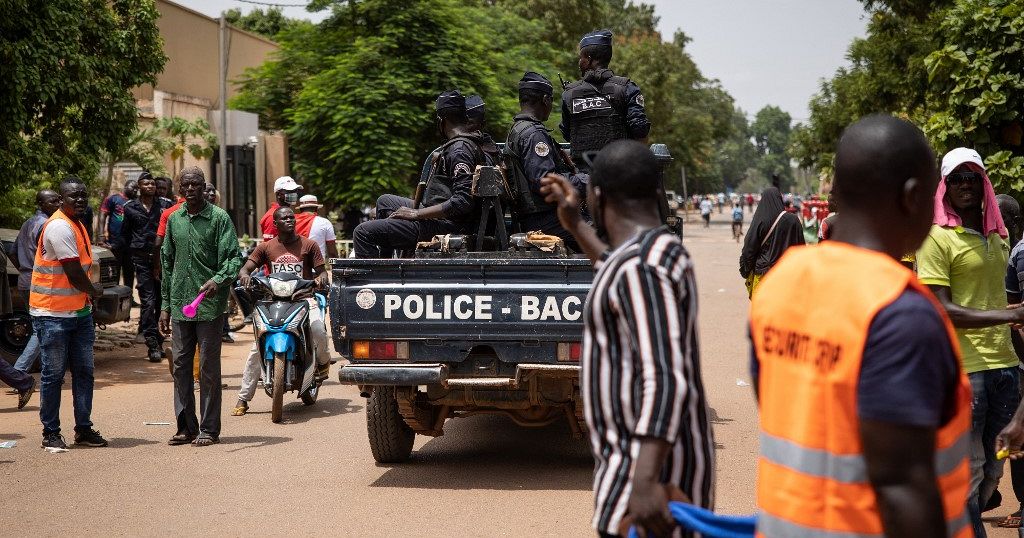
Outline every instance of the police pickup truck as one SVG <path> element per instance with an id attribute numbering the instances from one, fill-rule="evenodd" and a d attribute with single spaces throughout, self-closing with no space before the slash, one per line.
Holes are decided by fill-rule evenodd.
<path id="1" fill-rule="evenodd" d="M 472 236 L 447 236 L 428 245 L 422 244 L 406 259 L 331 259 L 330 321 L 336 350 L 349 361 L 338 371 L 341 384 L 356 385 L 366 399 L 368 439 L 373 457 L 381 463 L 401 463 L 410 457 L 415 435 L 441 436 L 446 419 L 487 413 L 505 415 L 520 426 L 541 426 L 565 419 L 574 434 L 580 436 L 584 427 L 579 381 L 583 306 L 593 278 L 592 264 L 584 257 L 567 255 L 560 243 L 544 242 L 521 232 L 481 241 Z M 476 181 L 474 195 L 484 198 L 482 206 L 488 207 L 486 180 Z M 651 147 L 666 162 L 670 157 L 664 146 Z M 477 178 L 487 177 L 487 167 L 479 167 Z M 488 252 L 479 247 L 484 243 L 498 245 Z"/>

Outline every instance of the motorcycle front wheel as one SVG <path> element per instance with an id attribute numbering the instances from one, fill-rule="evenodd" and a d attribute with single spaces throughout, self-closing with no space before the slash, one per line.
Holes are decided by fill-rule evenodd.
<path id="1" fill-rule="evenodd" d="M 281 352 L 274 352 L 274 363 L 272 383 L 272 400 L 271 419 L 273 423 L 281 423 L 282 417 L 283 399 L 285 388 L 286 353 Z"/>

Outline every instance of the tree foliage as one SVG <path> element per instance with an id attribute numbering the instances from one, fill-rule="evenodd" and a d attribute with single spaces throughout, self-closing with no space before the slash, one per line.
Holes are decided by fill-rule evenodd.
<path id="1" fill-rule="evenodd" d="M 831 171 L 832 152 L 843 128 L 864 115 L 877 112 L 892 113 L 916 123 L 924 129 L 940 155 L 957 146 L 973 147 L 983 155 L 997 191 L 1010 193 L 1024 200 L 1024 147 L 1021 142 L 1020 110 L 1024 109 L 1024 51 L 1021 36 L 1024 31 L 1024 4 L 1017 0 L 863 0 L 872 12 L 866 38 L 855 40 L 849 50 L 850 66 L 839 70 L 810 101 L 810 123 L 796 127 L 792 151 L 803 166 L 812 166 L 827 174 Z"/>
<path id="2" fill-rule="evenodd" d="M 258 8 L 244 14 L 237 8 L 230 9 L 224 12 L 224 16 L 227 22 L 236 27 L 274 40 L 282 32 L 301 26 L 308 26 L 312 24 L 307 21 L 294 19 L 285 16 L 281 7 L 271 7 L 265 10 Z"/>
<path id="3" fill-rule="evenodd" d="M 45 2 L 10 0 L 5 2 L 0 27 L 0 115 L 0 192 L 9 193 L 12 186 L 33 189 L 44 181 L 71 172 L 88 179 L 96 176 L 100 154 L 105 151 L 118 152 L 127 144 L 136 124 L 136 108 L 131 89 L 139 85 L 153 82 L 166 61 L 156 23 L 158 13 L 152 0 L 50 0 Z M 25 201 L 0 200 L 0 223 L 15 224 L 29 209 Z"/>
<path id="4" fill-rule="evenodd" d="M 408 192 L 425 154 L 439 143 L 432 102 L 440 91 L 453 88 L 481 95 L 487 103 L 489 130 L 500 141 L 518 108 L 516 83 L 525 70 L 539 71 L 554 80 L 559 72 L 568 80 L 578 79 L 576 46 L 583 33 L 608 26 L 617 34 L 612 69 L 641 85 L 653 125 L 650 141 L 668 144 L 676 159 L 669 177 L 678 177 L 681 165 L 697 181 L 715 177 L 717 143 L 732 133 L 732 100 L 716 81 L 705 79 L 684 48 L 688 39 L 680 33 L 667 43 L 656 30 L 657 18 L 651 5 L 623 0 L 442 0 L 337 2 L 324 0 L 310 3 L 310 9 L 330 8 L 333 14 L 319 25 L 285 27 L 274 36 L 282 47 L 272 60 L 246 74 L 232 106 L 258 113 L 264 127 L 284 129 L 289 137 L 294 172 L 317 189 L 318 194 L 341 206 L 368 203 L 384 192 Z M 557 107 L 548 125 L 553 128 L 559 120 Z"/>

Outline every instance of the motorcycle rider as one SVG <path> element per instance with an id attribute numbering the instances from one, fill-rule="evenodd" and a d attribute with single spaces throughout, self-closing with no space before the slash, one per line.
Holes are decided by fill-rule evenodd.
<path id="1" fill-rule="evenodd" d="M 297 234 L 295 230 L 295 212 L 289 207 L 278 207 L 273 214 L 274 224 L 278 233 L 276 237 L 257 246 L 239 272 L 239 282 L 242 287 L 249 288 L 251 280 L 251 272 L 262 266 L 267 267 L 267 274 L 283 272 L 293 273 L 304 279 L 315 279 L 319 288 L 325 288 L 327 284 L 324 259 L 316 242 Z M 310 289 L 295 291 L 292 299 L 296 301 L 304 299 L 309 302 L 309 323 L 317 360 L 317 376 L 326 377 L 330 362 L 330 349 L 324 315 Z M 242 416 L 247 412 L 249 403 L 255 394 L 257 381 L 261 373 L 261 355 L 258 348 L 258 342 L 254 342 L 243 371 L 237 403 L 232 412 L 232 416 Z"/>

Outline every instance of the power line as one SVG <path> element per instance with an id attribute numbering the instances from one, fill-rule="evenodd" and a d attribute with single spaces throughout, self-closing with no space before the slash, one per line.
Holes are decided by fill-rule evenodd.
<path id="1" fill-rule="evenodd" d="M 277 7 L 300 7 L 304 8 L 309 6 L 306 4 L 289 4 L 269 2 L 265 2 L 253 0 L 234 0 L 234 1 L 258 5 Z"/>

